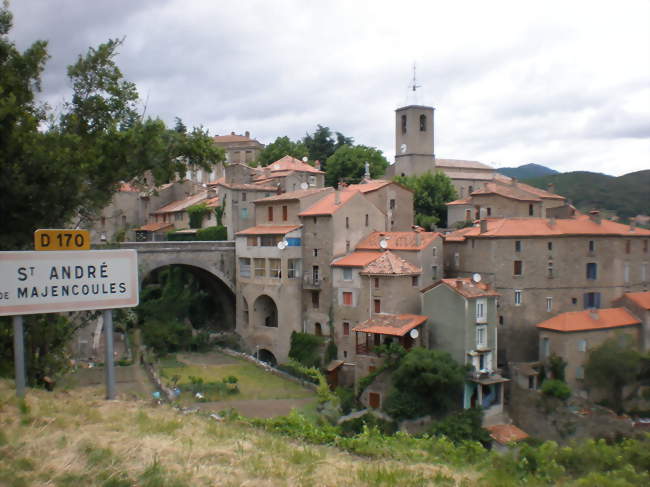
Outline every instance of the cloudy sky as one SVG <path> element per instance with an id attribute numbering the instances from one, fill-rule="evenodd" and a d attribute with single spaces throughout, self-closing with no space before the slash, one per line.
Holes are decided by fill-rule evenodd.
<path id="1" fill-rule="evenodd" d="M 10 0 L 15 22 L 11 36 L 21 50 L 37 39 L 48 40 L 51 57 L 43 79 L 43 97 L 56 110 L 70 95 L 65 69 L 79 54 L 109 38 L 126 38 L 117 62 L 128 79 L 136 83 L 148 113 L 171 123 L 177 115 L 188 125 L 204 125 L 213 135 L 248 131 L 264 144 L 284 134 L 297 139 L 321 124 L 354 138 L 357 143 L 379 147 L 391 162 L 394 157 L 394 109 L 407 103 L 413 62 L 417 64 L 417 103 L 436 106 L 436 153 L 437 157 L 476 160 L 500 167 L 536 162 L 560 171 L 587 170 L 616 175 L 650 168 L 650 0 L 532 1 L 353 1 L 269 0 L 265 1 L 151 0 Z"/>

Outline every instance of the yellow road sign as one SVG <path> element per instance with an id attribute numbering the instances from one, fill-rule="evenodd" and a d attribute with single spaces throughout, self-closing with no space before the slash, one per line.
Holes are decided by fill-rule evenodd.
<path id="1" fill-rule="evenodd" d="M 49 251 L 64 250 L 90 250 L 90 235 L 88 230 L 47 229 L 40 229 L 35 231 L 34 236 L 34 240 L 35 250 Z"/>

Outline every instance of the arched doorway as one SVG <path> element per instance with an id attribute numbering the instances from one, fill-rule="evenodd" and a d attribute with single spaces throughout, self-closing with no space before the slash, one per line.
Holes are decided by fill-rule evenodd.
<path id="1" fill-rule="evenodd" d="M 278 312 L 277 307 L 273 299 L 267 295 L 261 295 L 255 300 L 254 307 L 254 324 L 258 326 L 273 327 L 278 327 Z"/>
<path id="2" fill-rule="evenodd" d="M 258 360 L 262 361 L 274 366 L 277 364 L 277 360 L 273 353 L 270 351 L 266 349 L 259 349 L 258 354 Z"/>
<path id="3" fill-rule="evenodd" d="M 321 336 L 323 335 L 321 322 L 320 324 L 319 322 L 315 323 L 315 335 L 317 336 Z"/>

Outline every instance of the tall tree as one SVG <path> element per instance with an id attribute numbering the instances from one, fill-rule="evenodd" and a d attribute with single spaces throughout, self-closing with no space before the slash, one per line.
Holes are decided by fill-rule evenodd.
<path id="1" fill-rule="evenodd" d="M 325 172 L 327 160 L 338 148 L 344 145 L 352 146 L 354 142 L 353 138 L 347 137 L 337 131 L 334 135 L 329 127 L 325 127 L 319 124 L 313 135 L 308 133 L 305 136 L 302 141 L 308 150 L 310 160 L 314 161 L 319 160 L 322 165 L 321 167 Z"/>
<path id="2" fill-rule="evenodd" d="M 619 413 L 623 411 L 623 388 L 635 382 L 641 370 L 642 357 L 634 347 L 631 338 L 626 334 L 619 337 L 610 339 L 590 351 L 585 366 L 585 378 L 588 384 L 607 393 L 613 407 Z"/>
<path id="3" fill-rule="evenodd" d="M 275 141 L 269 144 L 261 151 L 259 160 L 260 166 L 266 166 L 278 160 L 287 155 L 291 156 L 297 159 L 301 159 L 307 155 L 308 151 L 305 145 L 300 141 L 292 142 L 287 135 L 281 137 L 277 137 Z"/>
<path id="4" fill-rule="evenodd" d="M 447 224 L 447 210 L 446 203 L 457 198 L 456 191 L 452 183 L 450 178 L 440 171 L 433 173 L 428 172 L 418 176 L 398 176 L 394 178 L 394 181 L 414 191 L 414 209 L 416 216 L 416 223 L 421 226 L 427 229 L 431 229 L 432 225 L 437 224 L 445 228 Z"/>
<path id="5" fill-rule="evenodd" d="M 364 175 L 366 161 L 369 165 L 369 170 L 371 178 L 378 178 L 382 176 L 388 166 L 388 162 L 380 150 L 362 145 L 353 146 L 343 145 L 337 149 L 335 153 L 327 159 L 326 184 L 330 186 L 335 186 L 341 181 L 348 183 L 356 183 L 360 182 Z"/>

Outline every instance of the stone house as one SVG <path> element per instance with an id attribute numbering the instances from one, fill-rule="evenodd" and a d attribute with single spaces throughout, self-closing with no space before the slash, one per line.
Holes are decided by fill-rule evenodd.
<path id="1" fill-rule="evenodd" d="M 495 218 L 534 217 L 545 218 L 549 210 L 567 205 L 564 197 L 531 186 L 501 175 L 497 175 L 494 180 L 483 184 L 478 187 L 468 187 L 473 190 L 466 197 L 447 203 L 448 227 L 458 223 L 471 222 L 482 217 Z"/>
<path id="2" fill-rule="evenodd" d="M 258 160 L 261 152 L 265 146 L 255 139 L 251 139 L 249 131 L 246 131 L 244 135 L 237 134 L 234 132 L 228 135 L 214 136 L 213 139 L 214 144 L 224 149 L 226 153 L 226 163 L 250 163 Z"/>
<path id="3" fill-rule="evenodd" d="M 597 347 L 609 339 L 618 337 L 622 334 L 629 335 L 632 339 L 632 343 L 639 344 L 641 337 L 641 321 L 624 308 L 603 308 L 561 313 L 541 322 L 536 325 L 539 335 L 539 353 L 540 361 L 547 363 L 550 356 L 554 354 L 565 360 L 567 364 L 565 371 L 565 380 L 572 390 L 583 394 L 587 393 L 584 383 L 584 368 L 590 349 Z"/>
<path id="4" fill-rule="evenodd" d="M 204 204 L 208 209 L 203 219 L 200 228 L 203 228 L 216 225 L 216 218 L 213 210 L 220 205 L 218 196 L 217 198 L 215 190 L 205 190 L 179 200 L 171 202 L 156 210 L 151 213 L 151 222 L 158 224 L 171 223 L 176 230 L 185 229 L 190 229 L 190 220 L 187 209 L 195 205 Z M 142 228 L 136 229 L 136 233 L 142 232 Z"/>
<path id="5" fill-rule="evenodd" d="M 481 219 L 478 225 L 452 232 L 445 236 L 444 253 L 445 272 L 448 277 L 466 277 L 478 273 L 501 294 L 498 304 L 499 344 L 499 364 L 537 360 L 538 350 L 536 324 L 558 313 L 606 306 L 624 293 L 646 290 L 650 284 L 649 266 L 650 256 L 650 231 L 600 219 L 598 212 L 566 219 L 519 218 L 499 219 Z"/>
<path id="6" fill-rule="evenodd" d="M 475 279 L 459 278 L 455 279 L 443 279 L 426 287 L 421 290 L 422 312 L 427 318 L 428 339 L 427 348 L 448 351 L 453 359 L 460 364 L 470 366 L 463 394 L 463 408 L 480 406 L 484 408 L 486 417 L 494 416 L 503 412 L 504 383 L 509 381 L 502 377 L 498 368 L 496 352 L 498 342 L 497 307 L 497 300 L 500 295 L 488 285 Z"/>
<path id="7" fill-rule="evenodd" d="M 316 188 L 321 188 L 325 186 L 325 173 L 313 166 L 287 155 L 282 158 L 262 168 L 256 168 L 256 174 L 253 179 L 253 183 L 279 187 L 284 192 L 291 192 L 303 189 Z"/>
<path id="8" fill-rule="evenodd" d="M 642 333 L 640 345 L 643 352 L 646 353 L 650 351 L 650 291 L 645 291 L 643 292 L 625 293 L 622 297 L 614 301 L 613 305 L 624 307 L 636 317 L 639 318 L 642 324 Z"/>

